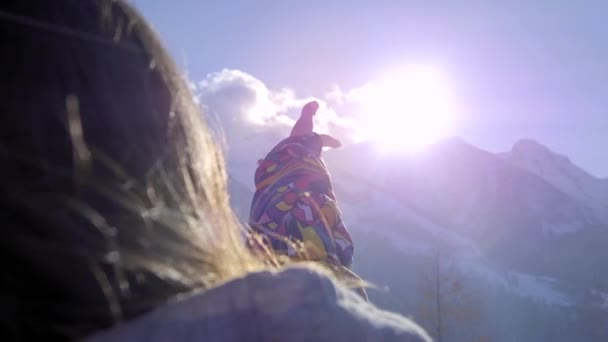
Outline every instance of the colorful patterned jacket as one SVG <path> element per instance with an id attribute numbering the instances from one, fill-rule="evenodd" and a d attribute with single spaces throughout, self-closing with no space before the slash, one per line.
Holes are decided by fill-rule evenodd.
<path id="1" fill-rule="evenodd" d="M 345 227 L 338 207 L 328 171 L 321 157 L 322 143 L 320 136 L 314 133 L 309 135 L 290 137 L 280 142 L 259 164 L 255 174 L 256 191 L 251 205 L 250 222 L 252 229 L 266 237 L 276 252 L 292 256 L 298 253 L 287 240 L 302 242 L 308 257 L 313 260 L 324 261 L 349 267 L 352 262 L 354 247 L 350 235 Z"/>

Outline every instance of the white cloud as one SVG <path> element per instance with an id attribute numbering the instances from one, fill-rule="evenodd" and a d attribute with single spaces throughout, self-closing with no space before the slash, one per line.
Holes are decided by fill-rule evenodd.
<path id="1" fill-rule="evenodd" d="M 350 119 L 338 115 L 334 109 L 324 100 L 310 96 L 300 97 L 291 89 L 270 89 L 260 80 L 244 71 L 225 69 L 221 71 L 210 74 L 203 80 L 193 84 L 197 99 L 203 107 L 205 114 L 221 125 L 228 149 L 229 163 L 238 163 L 252 171 L 257 160 L 262 157 L 277 143 L 288 135 L 303 105 L 312 100 L 319 101 L 320 107 L 315 119 L 315 131 L 322 133 L 330 133 L 343 140 L 348 140 L 354 126 Z"/>
<path id="2" fill-rule="evenodd" d="M 229 115 L 232 119 L 242 119 L 251 124 L 260 125 L 272 124 L 272 121 L 278 116 L 283 116 L 283 109 L 280 103 L 276 103 L 272 99 L 276 96 L 261 81 L 250 75 L 241 71 L 227 69 L 211 74 L 197 84 L 197 88 L 200 90 L 199 94 L 203 104 L 211 107 L 212 110 L 221 111 L 217 114 L 223 116 Z"/>
<path id="3" fill-rule="evenodd" d="M 268 151 L 281 140 L 287 137 L 304 104 L 312 100 L 318 101 L 320 107 L 315 118 L 315 132 L 328 133 L 339 139 L 345 144 L 371 139 L 380 142 L 384 139 L 391 145 L 400 146 L 421 144 L 442 134 L 443 127 L 433 114 L 442 114 L 450 97 L 443 92 L 443 80 L 427 69 L 416 66 L 398 73 L 389 73 L 384 77 L 347 90 L 335 85 L 320 97 L 302 96 L 289 88 L 272 89 L 261 80 L 241 70 L 226 69 L 210 74 L 201 81 L 189 83 L 205 113 L 212 120 L 212 126 L 221 128 L 227 149 L 228 163 L 232 170 L 245 170 L 242 179 L 250 179 L 258 159 L 263 158 Z M 396 115 L 401 119 L 409 120 L 405 134 L 402 126 L 397 127 L 395 119 Z"/>
<path id="4" fill-rule="evenodd" d="M 331 89 L 330 91 L 325 94 L 325 97 L 328 101 L 337 105 L 341 105 L 343 104 L 345 99 L 345 95 L 346 95 L 337 84 L 334 84 Z"/>

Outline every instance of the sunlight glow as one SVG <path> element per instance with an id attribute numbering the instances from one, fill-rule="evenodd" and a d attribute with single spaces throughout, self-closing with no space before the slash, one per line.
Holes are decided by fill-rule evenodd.
<path id="1" fill-rule="evenodd" d="M 424 65 L 411 65 L 388 73 L 380 79 L 354 91 L 349 95 L 360 103 L 365 114 L 362 119 L 363 125 L 363 131 L 361 135 L 367 140 L 374 141 L 382 151 L 406 150 L 416 151 L 446 136 L 455 120 L 457 111 L 450 85 L 442 73 L 435 67 Z"/>

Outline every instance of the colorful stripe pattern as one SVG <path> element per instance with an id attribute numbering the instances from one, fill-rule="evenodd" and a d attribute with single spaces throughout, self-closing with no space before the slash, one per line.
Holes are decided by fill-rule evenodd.
<path id="1" fill-rule="evenodd" d="M 354 248 L 352 240 L 343 223 L 326 166 L 321 158 L 322 146 L 320 136 L 314 134 L 288 138 L 279 143 L 258 166 L 255 175 L 256 192 L 253 198 L 250 215 L 250 224 L 253 229 L 267 237 L 273 249 L 277 252 L 292 256 L 297 253 L 285 239 L 302 242 L 310 259 L 329 262 L 349 267 L 352 262 Z"/>

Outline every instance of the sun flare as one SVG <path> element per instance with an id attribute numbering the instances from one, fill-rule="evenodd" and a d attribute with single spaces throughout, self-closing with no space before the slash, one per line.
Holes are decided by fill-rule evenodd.
<path id="1" fill-rule="evenodd" d="M 384 77 L 361 88 L 354 95 L 362 105 L 364 114 L 363 123 L 363 137 L 374 142 L 384 151 L 401 150 L 418 150 L 446 136 L 455 120 L 456 108 L 450 85 L 445 76 L 435 67 L 423 65 L 412 65 L 387 73 Z"/>

